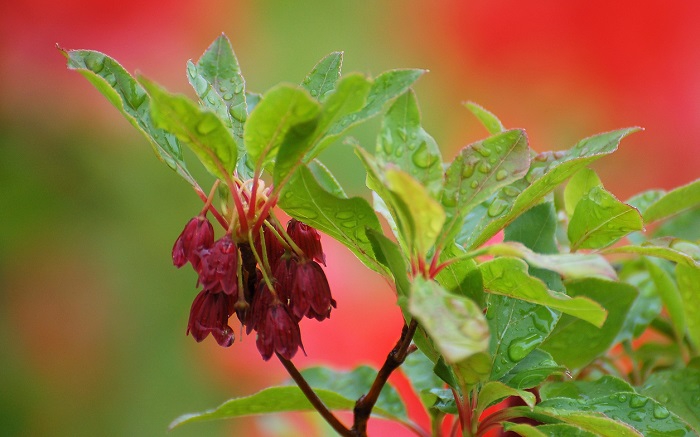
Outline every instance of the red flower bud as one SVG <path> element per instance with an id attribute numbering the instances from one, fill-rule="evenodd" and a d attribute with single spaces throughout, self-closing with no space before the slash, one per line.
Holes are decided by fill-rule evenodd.
<path id="1" fill-rule="evenodd" d="M 289 313 L 287 307 L 281 303 L 277 303 L 267 308 L 265 316 L 261 325 L 258 330 L 256 345 L 262 357 L 265 361 L 269 360 L 275 351 L 288 360 L 292 359 L 296 353 L 299 347 L 303 348 L 298 324 Z"/>
<path id="2" fill-rule="evenodd" d="M 191 333 L 193 337 L 197 342 L 201 342 L 211 333 L 219 345 L 224 347 L 228 347 L 234 342 L 234 336 L 233 331 L 228 324 L 228 320 L 234 309 L 235 297 L 221 293 L 214 293 L 207 290 L 203 290 L 196 296 L 191 308 L 187 331 L 188 336 Z"/>
<path id="3" fill-rule="evenodd" d="M 215 242 L 209 249 L 204 249 L 200 250 L 199 254 L 201 261 L 198 271 L 199 275 L 198 284 L 202 285 L 205 290 L 219 291 L 222 290 L 229 295 L 236 294 L 238 289 L 237 269 L 238 267 L 238 250 L 230 235 L 228 234 Z"/>
<path id="4" fill-rule="evenodd" d="M 300 222 L 295 219 L 291 219 L 288 224 L 287 229 L 288 234 L 308 259 L 317 261 L 325 266 L 325 255 L 323 252 L 320 239 L 321 239 L 320 235 L 317 230 L 312 227 Z"/>
<path id="5" fill-rule="evenodd" d="M 210 247 L 214 241 L 214 231 L 210 222 L 203 216 L 198 216 L 189 221 L 177 239 L 173 247 L 172 254 L 173 262 L 176 267 L 180 268 L 189 261 L 197 269 L 199 266 L 199 253 L 201 249 Z"/>
<path id="6" fill-rule="evenodd" d="M 329 285 L 325 274 L 319 264 L 312 262 L 300 263 L 296 269 L 296 275 L 290 297 L 290 309 L 295 318 L 299 320 L 305 316 L 309 318 L 314 318 L 321 321 L 330 316 L 331 309 L 336 307 L 336 301 L 332 298 Z"/>

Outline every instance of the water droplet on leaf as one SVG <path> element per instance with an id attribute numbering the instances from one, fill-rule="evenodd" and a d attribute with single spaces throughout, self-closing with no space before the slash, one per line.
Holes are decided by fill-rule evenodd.
<path id="1" fill-rule="evenodd" d="M 668 410 L 664 407 L 660 405 L 656 405 L 654 408 L 653 412 L 653 416 L 657 419 L 663 419 L 668 418 L 670 414 Z"/>
<path id="2" fill-rule="evenodd" d="M 490 217 L 496 217 L 500 215 L 506 208 L 508 204 L 505 200 L 501 199 L 495 199 L 491 204 L 489 207 L 487 212 Z"/>
<path id="3" fill-rule="evenodd" d="M 504 169 L 500 169 L 496 174 L 496 176 L 495 176 L 497 181 L 501 181 L 505 179 L 508 175 L 508 171 Z"/>
<path id="4" fill-rule="evenodd" d="M 95 73 L 98 73 L 103 70 L 104 66 L 104 58 L 102 57 L 98 57 L 92 56 L 85 59 L 85 63 L 88 68 L 89 69 Z"/>
<path id="5" fill-rule="evenodd" d="M 512 361 L 517 362 L 524 358 L 539 345 L 542 339 L 538 334 L 533 334 L 528 336 L 516 339 L 511 342 L 508 348 L 508 356 Z"/>
<path id="6" fill-rule="evenodd" d="M 478 167 L 478 169 L 480 172 L 485 174 L 491 171 L 492 168 L 490 164 L 486 162 L 482 162 Z"/>

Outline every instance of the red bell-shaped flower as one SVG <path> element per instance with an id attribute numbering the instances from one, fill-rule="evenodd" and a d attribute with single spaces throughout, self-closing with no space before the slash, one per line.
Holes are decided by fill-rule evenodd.
<path id="1" fill-rule="evenodd" d="M 325 255 L 323 252 L 321 244 L 321 237 L 317 230 L 312 227 L 300 222 L 295 219 L 291 219 L 287 226 L 287 233 L 301 250 L 308 259 L 317 261 L 325 266 Z"/>
<path id="2" fill-rule="evenodd" d="M 209 249 L 201 249 L 199 255 L 201 259 L 200 267 L 198 271 L 199 275 L 198 283 L 206 290 L 221 291 L 229 295 L 236 294 L 238 289 L 238 279 L 237 275 L 238 265 L 238 248 L 228 234 L 215 242 Z"/>
<path id="3" fill-rule="evenodd" d="M 200 215 L 190 220 L 186 225 L 174 244 L 172 251 L 173 264 L 179 268 L 186 264 L 189 260 L 196 269 L 199 267 L 199 253 L 202 249 L 210 247 L 214 241 L 214 231 L 212 225 L 204 216 Z"/>
<path id="4" fill-rule="evenodd" d="M 295 272 L 295 276 L 290 296 L 290 309 L 294 317 L 299 320 L 305 316 L 309 318 L 314 318 L 320 321 L 330 317 L 331 309 L 336 307 L 336 301 L 332 298 L 329 285 L 323 269 L 315 262 L 310 261 L 298 264 Z"/>
<path id="5" fill-rule="evenodd" d="M 191 333 L 193 337 L 197 342 L 202 342 L 210 333 L 221 347 L 228 347 L 234 342 L 234 336 L 233 331 L 228 324 L 228 320 L 234 309 L 235 297 L 222 293 L 215 293 L 207 290 L 203 290 L 196 296 L 191 308 L 187 331 L 188 336 Z"/>
<path id="6" fill-rule="evenodd" d="M 286 359 L 291 360 L 296 353 L 299 347 L 303 348 L 300 332 L 298 324 L 289 313 L 286 306 L 279 302 L 268 307 L 263 321 L 257 332 L 256 345 L 263 359 L 266 361 L 270 359 L 274 352 L 278 353 Z"/>

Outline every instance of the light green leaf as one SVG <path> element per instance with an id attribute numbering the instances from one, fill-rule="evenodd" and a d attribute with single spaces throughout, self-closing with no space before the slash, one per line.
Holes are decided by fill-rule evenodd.
<path id="1" fill-rule="evenodd" d="M 631 426 L 611 418 L 598 411 L 586 412 L 573 410 L 568 404 L 561 405 L 548 400 L 549 403 L 544 406 L 537 405 L 532 412 L 526 407 L 516 407 L 512 409 L 514 413 L 519 412 L 524 416 L 537 420 L 538 422 L 557 425 L 561 423 L 572 425 L 591 433 L 596 436 L 607 437 L 642 437 L 643 435 Z M 564 402 L 572 400 L 563 399 Z M 557 399 L 557 401 L 562 401 L 562 399 Z M 586 436 L 590 434 L 582 434 Z"/>
<path id="2" fill-rule="evenodd" d="M 624 323 L 628 312 L 637 295 L 637 290 L 630 285 L 618 282 L 605 281 L 600 279 L 590 278 L 569 282 L 566 287 L 568 295 L 574 297 L 585 297 L 593 300 L 606 309 L 608 314 L 604 324 L 599 328 L 581 320 L 568 315 L 563 315 L 559 322 L 545 342 L 541 345 L 542 349 L 551 354 L 555 361 L 572 369 L 581 368 L 610 348 Z"/>
<path id="3" fill-rule="evenodd" d="M 644 219 L 645 223 L 649 223 L 669 217 L 686 209 L 700 205 L 700 179 L 685 185 L 677 188 L 667 193 L 655 202 L 650 205 L 644 213 Z"/>
<path id="4" fill-rule="evenodd" d="M 385 266 L 386 266 L 393 276 L 398 296 L 409 296 L 411 285 L 408 276 L 407 267 L 399 247 L 393 242 L 377 230 L 368 228 L 366 231 L 366 235 L 369 239 L 373 249 L 376 259 Z"/>
<path id="5" fill-rule="evenodd" d="M 483 386 L 479 392 L 477 408 L 476 409 L 476 415 L 478 418 L 485 409 L 508 397 L 513 396 L 519 397 L 531 408 L 533 408 L 536 402 L 536 398 L 534 394 L 524 390 L 519 390 L 508 386 L 498 381 L 490 381 Z"/>
<path id="6" fill-rule="evenodd" d="M 403 70 L 393 70 L 385 72 L 374 79 L 372 86 L 367 97 L 366 104 L 359 110 L 351 114 L 346 115 L 334 123 L 327 133 L 327 138 L 320 142 L 322 146 L 336 138 L 343 132 L 352 126 L 368 119 L 380 113 L 384 106 L 391 101 L 405 92 L 426 71 L 418 69 L 405 69 Z"/>
<path id="7" fill-rule="evenodd" d="M 432 198 L 423 185 L 407 173 L 396 168 L 388 168 L 384 174 L 387 189 L 392 193 L 391 200 L 399 214 L 400 220 L 396 220 L 411 251 L 415 250 L 420 256 L 424 256 L 433 245 L 441 230 L 445 219 L 445 213 L 440 204 Z"/>
<path id="8" fill-rule="evenodd" d="M 225 124 L 231 129 L 235 140 L 239 147 L 239 153 L 243 153 L 243 127 L 247 117 L 247 109 L 245 87 L 245 81 L 241 73 L 238 61 L 234 53 L 229 39 L 223 33 L 208 48 L 196 64 L 188 61 L 188 79 L 204 106 L 214 111 Z"/>
<path id="9" fill-rule="evenodd" d="M 518 424 L 507 422 L 503 422 L 503 428 L 505 431 L 514 432 L 524 437 L 599 437 L 599 435 L 586 431 L 579 427 L 574 425 L 561 423 L 557 424 L 541 425 L 536 427 L 528 424 Z"/>
<path id="10" fill-rule="evenodd" d="M 572 252 L 582 248 L 596 249 L 608 246 L 629 233 L 643 229 L 642 217 L 636 209 L 619 201 L 611 194 L 600 187 L 593 187 L 588 193 L 581 198 L 577 205 L 568 227 L 568 235 L 571 245 Z"/>
<path id="11" fill-rule="evenodd" d="M 355 197 L 349 199 L 338 197 L 324 190 L 308 168 L 302 166 L 287 183 L 280 195 L 278 203 L 280 207 L 292 217 L 305 223 L 332 237 L 350 249 L 365 265 L 378 272 L 385 273 L 384 267 L 374 258 L 372 246 L 366 234 L 367 228 L 381 232 L 381 226 L 372 208 L 367 201 L 361 198 Z"/>
<path id="12" fill-rule="evenodd" d="M 441 200 L 447 214 L 447 219 L 440 242 L 449 243 L 461 227 L 465 217 L 471 210 L 489 198 L 499 189 L 523 177 L 527 172 L 530 161 L 529 149 L 527 138 L 523 130 L 510 130 L 492 136 L 482 141 L 469 145 L 460 151 L 446 171 L 444 188 Z"/>
<path id="13" fill-rule="evenodd" d="M 603 325 L 606 317 L 606 311 L 597 303 L 585 297 L 579 297 L 573 298 L 565 294 L 547 289 L 546 285 L 540 280 L 527 274 L 527 264 L 518 258 L 502 257 L 480 264 L 485 291 L 492 293 L 507 296 L 546 306 L 581 319 L 599 327 Z"/>
<path id="14" fill-rule="evenodd" d="M 659 371 L 651 374 L 639 391 L 644 395 L 651 397 L 691 426 L 697 434 L 700 434 L 700 402 L 698 402 L 700 394 L 700 369 L 690 368 Z"/>
<path id="15" fill-rule="evenodd" d="M 627 283 L 635 287 L 638 291 L 637 297 L 627 313 L 625 322 L 614 341 L 616 343 L 633 339 L 639 337 L 660 314 L 662 309 L 662 302 L 659 296 L 652 280 L 644 264 L 641 260 L 636 260 L 622 263 L 619 272 L 620 281 Z"/>
<path id="16" fill-rule="evenodd" d="M 570 217 L 573 215 L 577 204 L 593 187 L 602 187 L 602 183 L 595 171 L 585 167 L 574 175 L 567 184 L 564 193 L 564 200 L 566 213 Z"/>
<path id="17" fill-rule="evenodd" d="M 187 169 L 183 157 L 181 147 L 174 135 L 156 127 L 151 118 L 151 102 L 149 96 L 140 84 L 118 63 L 113 59 L 99 52 L 86 50 L 71 50 L 67 51 L 60 49 L 68 61 L 68 68 L 79 72 L 89 81 L 120 111 L 124 117 L 148 139 L 157 157 L 184 178 L 187 182 L 196 187 L 197 183 Z"/>
<path id="18" fill-rule="evenodd" d="M 623 380 L 610 375 L 606 375 L 594 381 L 568 381 L 552 382 L 546 383 L 540 387 L 540 399 L 543 401 L 554 398 L 566 398 L 579 400 L 583 403 L 600 397 L 616 395 L 620 393 L 634 393 L 634 389 L 630 384 Z"/>
<path id="19" fill-rule="evenodd" d="M 437 283 L 417 276 L 412 285 L 409 307 L 410 312 L 419 320 L 447 361 L 454 364 L 488 349 L 489 335 L 488 326 L 480 308 L 471 300 L 448 292 Z"/>
<path id="20" fill-rule="evenodd" d="M 414 92 L 410 89 L 405 93 L 397 98 L 384 116 L 376 150 L 376 157 L 381 161 L 394 164 L 420 182 L 425 186 L 430 194 L 435 196 L 442 186 L 443 171 L 440 151 L 434 139 L 420 126 L 420 113 Z"/>
<path id="21" fill-rule="evenodd" d="M 274 169 L 274 185 L 281 187 L 296 169 L 300 166 L 314 158 L 324 149 L 319 142 L 324 136 L 331 125 L 340 118 L 362 107 L 366 100 L 371 84 L 363 75 L 353 74 L 344 77 L 338 82 L 337 87 L 327 98 L 320 110 L 320 114 L 313 130 L 302 135 L 288 135 L 280 146 Z"/>
<path id="22" fill-rule="evenodd" d="M 473 102 L 469 101 L 464 103 L 467 109 L 474 114 L 490 134 L 496 134 L 505 131 L 505 128 L 499 119 L 492 113 L 481 106 Z"/>
<path id="23" fill-rule="evenodd" d="M 602 252 L 606 254 L 615 253 L 621 253 L 651 256 L 664 259 L 692 267 L 699 266 L 697 256 L 694 256 L 698 249 L 698 246 L 690 242 L 669 237 L 663 237 L 637 245 L 622 246 L 606 249 Z"/>
<path id="24" fill-rule="evenodd" d="M 278 149 L 290 131 L 294 127 L 293 136 L 295 141 L 302 141 L 314 132 L 320 110 L 320 104 L 305 91 L 292 85 L 281 84 L 267 91 L 261 100 L 250 114 L 246 123 L 244 134 L 244 143 L 250 159 L 259 168 L 265 167 L 275 159 Z"/>
<path id="25" fill-rule="evenodd" d="M 696 266 L 690 266 L 683 264 L 677 264 L 675 271 L 679 289 L 683 302 L 683 308 L 688 336 L 692 342 L 696 347 L 700 347 L 700 267 Z"/>
<path id="26" fill-rule="evenodd" d="M 153 82 L 141 77 L 140 81 L 151 97 L 151 115 L 156 126 L 169 132 L 176 136 L 179 141 L 185 144 L 192 150 L 208 171 L 219 179 L 226 180 L 234 171 L 237 161 L 237 147 L 233 137 L 220 118 L 213 112 L 203 109 L 183 95 L 175 95 L 169 93 Z"/>
<path id="27" fill-rule="evenodd" d="M 618 279 L 613 267 L 604 257 L 594 254 L 539 254 L 532 251 L 520 243 L 514 242 L 507 242 L 492 245 L 487 247 L 487 253 L 496 256 L 505 256 L 522 258 L 531 266 L 556 272 L 566 279 L 574 279 L 592 277 L 606 279 Z"/>
<path id="28" fill-rule="evenodd" d="M 320 161 L 314 158 L 307 166 L 319 184 L 324 190 L 337 197 L 342 198 L 349 198 L 337 180 L 326 166 Z"/>
<path id="29" fill-rule="evenodd" d="M 525 211 L 540 202 L 542 198 L 564 181 L 580 170 L 588 166 L 595 161 L 614 152 L 622 138 L 641 129 L 637 128 L 628 128 L 601 134 L 581 140 L 576 146 L 565 152 L 548 152 L 537 155 L 531 163 L 530 169 L 524 178 L 506 187 L 484 204 L 467 216 L 460 240 L 470 250 L 479 247 Z"/>
<path id="30" fill-rule="evenodd" d="M 683 300 L 677 285 L 670 273 L 660 266 L 658 261 L 644 258 L 645 266 L 655 286 L 656 293 L 660 297 L 672 323 L 676 337 L 679 342 L 683 340 L 685 328 L 685 317 L 683 307 Z"/>
<path id="31" fill-rule="evenodd" d="M 340 77 L 343 59 L 343 52 L 332 52 L 319 61 L 312 70 L 305 78 L 301 86 L 307 90 L 310 94 L 321 102 L 325 101 L 328 96 L 335 88 L 335 84 Z"/>

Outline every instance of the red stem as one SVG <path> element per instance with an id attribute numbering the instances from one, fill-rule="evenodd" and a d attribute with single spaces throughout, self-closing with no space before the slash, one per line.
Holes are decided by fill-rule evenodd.
<path id="1" fill-rule="evenodd" d="M 201 190 L 198 186 L 195 191 L 202 201 L 205 202 L 205 206 L 209 202 L 209 206 L 208 206 L 207 210 L 210 211 L 224 229 L 228 229 L 229 224 L 226 220 L 210 202 L 207 195 Z"/>

